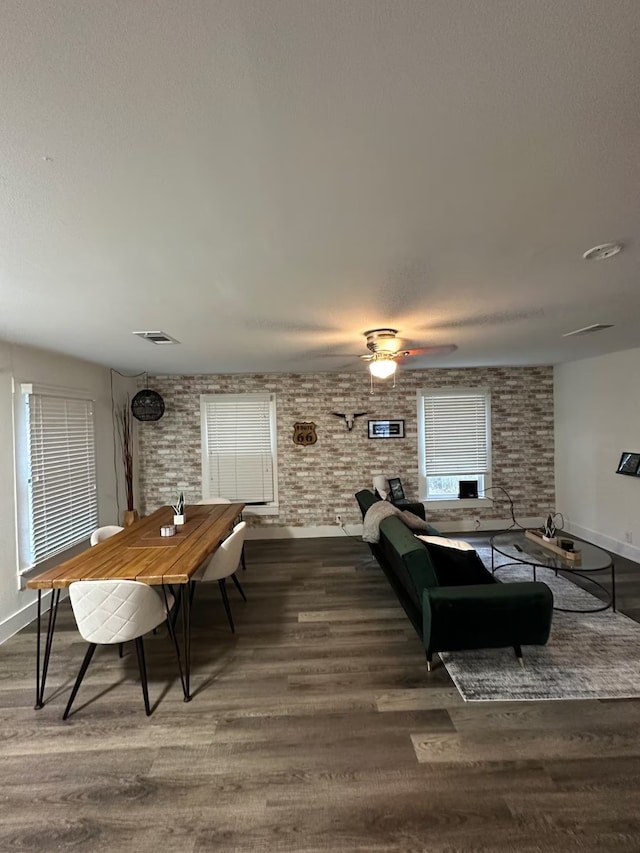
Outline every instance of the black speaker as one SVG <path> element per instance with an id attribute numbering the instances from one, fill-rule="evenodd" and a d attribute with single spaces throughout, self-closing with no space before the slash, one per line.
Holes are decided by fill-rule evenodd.
<path id="1" fill-rule="evenodd" d="M 459 480 L 459 499 L 478 499 L 478 480 Z"/>

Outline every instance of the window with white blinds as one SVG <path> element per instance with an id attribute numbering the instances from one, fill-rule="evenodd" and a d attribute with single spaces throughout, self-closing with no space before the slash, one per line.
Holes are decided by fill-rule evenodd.
<path id="1" fill-rule="evenodd" d="M 486 479 L 490 474 L 490 396 L 488 391 L 480 389 L 427 389 L 419 393 L 421 465 L 427 499 L 445 499 L 457 497 L 459 479 L 477 479 L 480 492 L 487 487 Z"/>
<path id="2" fill-rule="evenodd" d="M 203 498 L 219 496 L 248 504 L 263 505 L 275 503 L 277 497 L 275 400 L 273 395 L 266 393 L 201 395 Z"/>
<path id="3" fill-rule="evenodd" d="M 88 538 L 98 524 L 95 430 L 92 400 L 39 393 L 24 393 L 25 411 L 27 470 L 27 490 L 29 519 L 27 540 L 29 553 L 24 555 L 27 569 L 39 564 L 48 558 Z"/>

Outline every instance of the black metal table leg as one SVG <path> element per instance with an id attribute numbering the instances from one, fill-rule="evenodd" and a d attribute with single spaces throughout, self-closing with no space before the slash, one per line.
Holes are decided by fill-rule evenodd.
<path id="1" fill-rule="evenodd" d="M 184 702 L 189 702 L 192 698 L 190 691 L 190 620 L 191 600 L 190 590 L 188 587 L 182 591 L 182 613 L 184 644 L 184 656 L 185 660 L 184 673 Z"/>
<path id="2" fill-rule="evenodd" d="M 181 660 L 180 651 L 177 639 L 173 622 L 172 615 L 169 610 L 167 589 L 165 585 L 162 585 L 162 588 L 167 616 L 167 625 L 170 637 L 175 649 L 178 665 L 180 678 L 185 700 L 188 694 L 185 682 Z M 174 597 L 174 606 L 179 607 L 174 595 Z"/>
<path id="3" fill-rule="evenodd" d="M 42 619 L 41 606 L 42 590 L 38 589 L 37 617 L 37 639 L 36 662 L 36 703 L 33 709 L 40 710 L 44 705 L 44 692 L 50 656 L 60 594 L 60 589 L 53 590 L 51 607 L 49 611 L 49 616 L 42 669 L 40 672 L 41 642 L 41 627 Z"/>
<path id="4" fill-rule="evenodd" d="M 616 603 L 615 580 L 615 563 L 612 556 L 611 569 L 611 588 L 612 586 L 611 595 L 611 599 L 612 609 L 614 613 L 616 610 Z"/>

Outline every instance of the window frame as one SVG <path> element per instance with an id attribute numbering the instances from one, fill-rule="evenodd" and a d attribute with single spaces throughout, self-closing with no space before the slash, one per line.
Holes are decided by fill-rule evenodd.
<path id="1" fill-rule="evenodd" d="M 99 512 L 98 483 L 97 435 L 95 413 L 95 400 L 86 390 L 25 382 L 13 381 L 14 401 L 15 519 L 17 562 L 17 572 L 21 580 L 33 573 L 38 573 L 60 562 L 60 555 L 69 556 L 77 551 L 89 540 L 91 531 L 98 525 Z M 91 427 L 90 441 L 83 446 L 89 451 L 93 476 L 87 479 L 89 490 L 84 494 L 89 494 L 92 486 L 93 494 L 82 517 L 85 522 L 80 530 L 51 550 L 40 556 L 33 549 L 34 529 L 32 479 L 32 460 L 30 449 L 32 424 L 29 405 L 31 397 L 52 398 L 69 402 L 79 402 L 87 404 L 86 416 Z M 85 452 L 84 461 L 89 458 Z M 78 463 L 72 462 L 70 468 Z"/>
<path id="2" fill-rule="evenodd" d="M 211 479 L 209 475 L 207 418 L 207 402 L 215 398 L 233 398 L 237 401 L 244 400 L 248 403 L 259 401 L 268 402 L 272 480 L 272 500 L 262 504 L 247 503 L 239 497 L 237 500 L 246 504 L 243 511 L 243 515 L 265 515 L 278 514 L 279 510 L 278 485 L 277 423 L 276 394 L 271 392 L 219 392 L 200 395 L 201 437 L 201 466 L 202 476 L 201 483 L 202 499 L 222 496 L 209 493 Z M 229 497 L 228 494 L 221 497 Z"/>
<path id="3" fill-rule="evenodd" d="M 483 494 L 490 491 L 492 480 L 491 415 L 491 390 L 486 387 L 466 387 L 446 386 L 422 388 L 417 391 L 418 456 L 419 482 L 419 499 L 427 503 L 430 507 L 447 508 L 465 508 L 474 507 L 478 508 L 484 504 L 491 504 L 491 499 Z M 486 472 L 451 474 L 459 479 L 473 479 L 477 477 L 483 477 L 482 489 L 479 482 L 479 497 L 470 499 L 432 497 L 428 497 L 428 474 L 426 468 L 425 428 L 424 403 L 426 398 L 437 396 L 461 396 L 483 396 L 485 400 L 486 434 L 487 468 Z"/>

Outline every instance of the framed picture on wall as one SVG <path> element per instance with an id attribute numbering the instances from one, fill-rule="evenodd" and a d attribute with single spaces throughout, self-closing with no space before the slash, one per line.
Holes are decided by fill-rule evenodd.
<path id="1" fill-rule="evenodd" d="M 638 476 L 640 465 L 640 453 L 626 452 L 625 450 L 621 455 L 616 473 L 634 476 Z"/>
<path id="2" fill-rule="evenodd" d="M 400 478 L 390 478 L 388 482 L 390 490 L 390 494 L 391 502 L 395 504 L 405 501 L 405 493 Z"/>
<path id="3" fill-rule="evenodd" d="M 377 438 L 405 438 L 404 420 L 368 420 L 368 436 L 370 439 Z"/>

